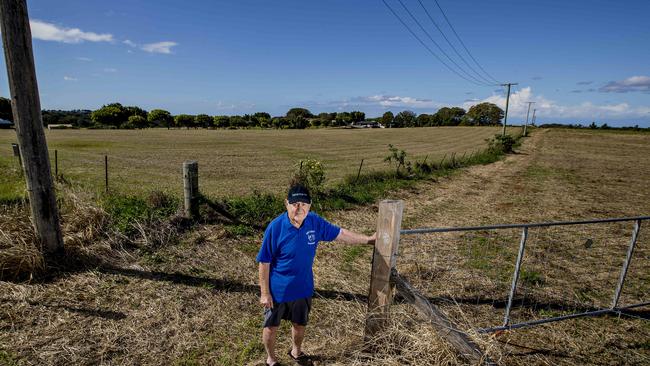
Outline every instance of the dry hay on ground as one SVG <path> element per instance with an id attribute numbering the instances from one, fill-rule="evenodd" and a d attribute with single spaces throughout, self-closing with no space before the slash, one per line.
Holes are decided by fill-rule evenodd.
<path id="1" fill-rule="evenodd" d="M 261 236 L 233 237 L 220 226 L 206 226 L 182 236 L 179 244 L 159 247 L 115 268 L 89 270 L 65 275 L 45 283 L 27 284 L 0 282 L 0 356 L 27 364 L 141 364 L 145 365 L 238 364 L 262 365 L 263 351 L 260 341 L 261 308 L 258 303 L 255 257 Z M 648 178 L 648 135 L 592 134 L 580 131 L 540 131 L 526 141 L 520 153 L 495 164 L 470 168 L 436 183 L 426 182 L 394 196 L 406 200 L 404 227 L 439 226 L 587 218 L 631 215 L 649 212 L 650 193 L 644 183 Z M 317 294 L 304 350 L 316 356 L 319 365 L 397 365 L 464 364 L 408 304 L 394 305 L 391 328 L 381 337 L 366 345 L 362 338 L 371 252 L 361 247 L 346 247 L 337 243 L 321 245 L 315 267 Z M 493 359 L 504 365 L 557 364 L 648 364 L 650 329 L 647 321 L 627 318 L 604 317 L 573 320 L 499 335 L 473 337 Z M 405 236 L 398 264 L 405 275 L 423 291 L 429 291 L 428 285 L 440 277 L 445 268 L 424 243 L 410 243 Z M 442 307 L 466 328 L 492 322 L 501 312 L 490 303 L 476 306 L 457 301 Z M 328 219 L 358 231 L 374 230 L 376 206 L 332 213 Z M 281 330 L 277 348 L 283 356 L 290 340 L 286 324 Z M 641 262 L 630 270 L 634 276 L 647 276 L 650 271 Z M 624 181 L 634 195 L 619 195 L 619 179 Z M 627 160 L 632 149 L 640 156 L 634 163 Z M 465 275 L 472 279 L 474 267 L 468 266 Z M 473 294 L 488 295 L 479 285 Z M 488 267 L 501 264 L 496 255 Z M 645 295 L 641 282 L 635 293 Z M 607 144 L 616 144 L 613 156 Z M 557 273 L 543 273 L 549 280 Z M 491 276 L 477 279 L 487 283 Z M 617 176 L 608 175 L 609 166 Z M 469 247 L 459 253 L 472 253 Z M 441 252 L 458 253 L 448 248 Z"/>

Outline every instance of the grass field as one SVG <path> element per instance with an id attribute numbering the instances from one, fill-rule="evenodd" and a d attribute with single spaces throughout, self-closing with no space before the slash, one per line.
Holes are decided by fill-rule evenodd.
<path id="1" fill-rule="evenodd" d="M 104 154 L 109 158 L 109 184 L 115 192 L 138 193 L 160 190 L 178 195 L 182 194 L 181 165 L 186 159 L 199 161 L 200 189 L 208 195 L 226 196 L 248 194 L 254 190 L 277 193 L 284 190 L 292 172 L 301 159 L 314 158 L 322 161 L 325 165 L 328 179 L 330 183 L 357 172 L 360 162 L 364 159 L 363 171 L 386 169 L 387 165 L 382 159 L 388 155 L 388 143 L 406 151 L 410 158 L 440 160 L 445 154 L 468 155 L 487 146 L 486 139 L 501 131 L 498 127 L 441 127 L 435 128 L 383 129 L 249 130 L 174 130 L 159 129 L 137 130 L 46 130 L 50 159 L 54 160 L 54 149 L 58 150 L 59 172 L 71 181 L 99 191 L 104 189 Z M 12 163 L 11 143 L 16 141 L 15 131 L 11 130 L 0 130 L 0 156 L 5 166 Z"/>
<path id="2" fill-rule="evenodd" d="M 106 248 L 103 255 L 117 258 L 115 267 L 99 266 L 65 272 L 47 280 L 17 283 L 0 281 L 0 364 L 95 365 L 139 364 L 144 365 L 263 365 L 264 352 L 260 339 L 261 311 L 255 259 L 262 234 L 233 235 L 222 225 L 198 225 L 181 234 L 180 241 L 142 251 L 111 250 L 109 243 L 84 242 L 85 238 L 97 238 L 93 224 L 102 220 L 101 212 L 82 202 L 73 210 L 64 210 L 63 224 L 67 244 L 82 242 L 81 249 Z M 497 163 L 464 168 L 456 174 L 422 181 L 389 196 L 405 202 L 402 228 L 432 227 L 567 220 L 645 215 L 650 213 L 650 134 L 564 130 L 538 130 L 512 155 Z M 316 358 L 316 365 L 461 365 L 466 364 L 407 303 L 398 303 L 391 307 L 391 326 L 382 338 L 372 339 L 372 352 L 368 352 L 363 334 L 372 252 L 371 247 L 321 243 L 314 265 L 315 296 L 304 349 Z M 498 324 L 503 320 L 503 298 L 516 254 L 518 232 L 476 233 L 462 237 L 401 237 L 397 269 L 465 329 Z M 631 230 L 629 224 L 564 230 L 532 231 L 512 321 L 535 319 L 568 313 L 581 308 L 607 306 Z M 576 319 L 475 338 L 481 347 L 500 365 L 650 365 L 650 314 L 645 306 L 626 315 Z M 650 300 L 650 231 L 643 225 L 621 300 L 622 304 Z M 376 204 L 326 213 L 330 221 L 355 231 L 368 232 L 376 228 Z M 20 226 L 25 233 L 30 230 L 27 211 L 13 206 L 0 210 L 0 231 Z M 283 362 L 290 340 L 287 326 L 282 326 L 277 344 Z M 586 247 L 586 238 L 594 240 Z"/>

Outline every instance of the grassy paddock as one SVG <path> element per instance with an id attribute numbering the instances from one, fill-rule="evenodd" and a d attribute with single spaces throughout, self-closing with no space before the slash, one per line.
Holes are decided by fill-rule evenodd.
<path id="1" fill-rule="evenodd" d="M 291 172 L 299 161 L 309 157 L 320 160 L 325 164 L 329 185 L 342 181 L 345 176 L 356 173 L 361 159 L 364 159 L 363 172 L 387 169 L 387 164 L 382 160 L 388 153 L 388 143 L 406 151 L 410 160 L 427 158 L 429 163 L 455 153 L 457 158 L 488 147 L 485 140 L 500 132 L 499 127 L 440 127 L 428 128 L 347 130 L 343 129 L 291 130 L 177 130 L 155 129 L 130 131 L 122 130 L 53 130 L 46 132 L 51 160 L 55 159 L 53 150 L 58 150 L 60 172 L 66 179 L 100 191 L 104 186 L 104 154 L 109 156 L 109 183 L 112 189 L 126 194 L 142 194 L 155 190 L 164 191 L 179 195 L 182 191 L 181 168 L 183 160 L 195 160 L 199 161 L 200 185 L 203 192 L 215 196 L 241 196 L 255 191 L 278 193 L 284 190 Z M 11 143 L 16 141 L 15 131 L 0 131 L 0 159 L 7 161 L 12 156 Z"/>

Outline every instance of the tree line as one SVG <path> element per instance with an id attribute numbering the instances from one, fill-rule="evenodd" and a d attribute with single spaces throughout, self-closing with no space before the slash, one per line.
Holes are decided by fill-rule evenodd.
<path id="1" fill-rule="evenodd" d="M 196 115 L 184 114 L 173 115 L 168 111 L 161 109 L 155 109 L 148 111 L 136 106 L 125 106 L 119 103 L 110 103 L 94 111 L 86 110 L 63 111 L 59 110 L 42 110 L 44 125 L 57 124 L 68 124 L 80 128 L 103 128 L 138 129 L 154 127 L 173 128 L 258 128 L 299 129 L 321 127 L 342 127 L 365 121 L 381 123 L 385 127 L 398 128 L 407 127 L 452 126 L 462 125 L 469 126 L 489 126 L 500 125 L 504 114 L 503 110 L 492 103 L 479 103 L 468 110 L 458 107 L 444 107 L 431 114 L 423 113 L 418 115 L 412 111 L 404 110 L 395 115 L 389 110 L 380 117 L 367 119 L 364 112 L 357 111 L 345 112 L 326 112 L 314 114 L 305 108 L 292 108 L 283 116 L 272 116 L 267 112 L 239 115 L 216 115 L 200 114 Z M 12 120 L 10 100 L 0 97 L 0 118 Z"/>

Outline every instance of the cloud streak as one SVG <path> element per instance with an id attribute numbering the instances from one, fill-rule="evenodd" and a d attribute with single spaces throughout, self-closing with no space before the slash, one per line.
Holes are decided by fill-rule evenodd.
<path id="1" fill-rule="evenodd" d="M 113 35 L 108 33 L 99 34 L 97 33 L 83 31 L 77 28 L 67 28 L 58 26 L 54 24 L 38 20 L 31 20 L 30 25 L 32 36 L 33 38 L 41 40 L 75 44 L 85 42 L 113 42 L 114 40 Z"/>
<path id="2" fill-rule="evenodd" d="M 164 41 L 160 42 L 147 44 L 144 44 L 141 48 L 143 51 L 153 53 L 170 54 L 172 53 L 171 48 L 178 45 L 178 43 L 171 41 Z"/>
<path id="3" fill-rule="evenodd" d="M 616 81 L 612 81 L 608 83 L 604 86 L 598 89 L 600 90 L 598 91 L 607 93 L 612 92 L 618 93 L 639 92 L 650 93 L 650 77 L 646 76 L 633 76 L 624 80 Z"/>

